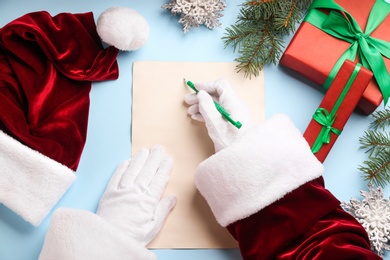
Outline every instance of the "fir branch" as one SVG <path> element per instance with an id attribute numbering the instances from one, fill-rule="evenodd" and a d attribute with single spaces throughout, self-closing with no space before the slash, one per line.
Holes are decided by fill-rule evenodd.
<path id="1" fill-rule="evenodd" d="M 384 110 L 380 111 L 376 111 L 373 114 L 374 121 L 370 123 L 370 128 L 377 130 L 380 128 L 383 129 L 387 126 L 390 126 L 390 109 L 386 108 Z"/>
<path id="2" fill-rule="evenodd" d="M 267 61 L 269 63 L 277 63 L 277 60 L 273 58 L 281 53 L 282 51 L 281 39 L 270 33 L 271 22 L 268 20 L 264 28 L 260 31 L 253 31 L 253 25 L 249 23 L 240 27 L 232 26 L 230 33 L 232 37 L 232 41 L 233 49 L 238 49 L 240 57 L 235 60 L 239 63 L 237 66 L 237 71 L 244 71 L 246 77 L 257 76 L 259 73 L 259 68 L 263 68 L 263 61 Z"/>
<path id="3" fill-rule="evenodd" d="M 362 173 L 364 179 L 374 183 L 383 187 L 390 182 L 390 134 L 386 128 L 386 126 L 390 126 L 390 109 L 385 109 L 381 111 L 377 111 L 372 114 L 373 120 L 370 125 L 368 130 L 365 132 L 364 136 L 359 139 L 360 145 L 361 143 L 360 149 L 364 149 L 366 153 L 369 153 L 368 160 L 364 161 L 362 166 L 357 167 Z"/>
<path id="4" fill-rule="evenodd" d="M 287 15 L 284 24 L 283 22 L 284 27 L 287 27 L 292 24 L 291 21 L 293 13 L 293 11 L 295 8 L 295 4 L 296 0 L 295 2 L 294 0 L 292 5 L 291 3 L 290 10 Z"/>
<path id="5" fill-rule="evenodd" d="M 369 152 L 369 156 L 375 156 L 375 155 L 380 153 L 384 150 L 390 151 L 390 134 L 388 133 L 384 133 L 372 130 L 367 130 L 369 131 L 366 131 L 364 136 L 359 139 L 360 145 L 361 143 L 360 149 L 364 149 L 368 154 Z"/>
<path id="6" fill-rule="evenodd" d="M 284 45 L 283 37 L 284 37 L 295 31 L 296 24 L 300 22 L 307 9 L 311 3 L 311 0 L 251 0 L 242 4 L 236 23 L 226 29 L 225 35 L 222 39 L 224 42 L 225 48 L 230 45 L 233 47 L 233 52 L 238 52 L 239 57 L 234 60 L 238 62 L 237 71 L 244 71 L 246 77 L 257 76 L 266 64 L 276 64 L 281 56 Z"/>
<path id="7" fill-rule="evenodd" d="M 378 186 L 384 187 L 386 184 L 390 183 L 390 151 L 386 150 L 382 151 L 384 152 L 378 154 L 374 157 L 370 157 L 370 160 L 366 161 L 363 162 L 364 166 L 360 166 L 358 169 L 364 174 L 364 179 L 370 182 L 373 182 Z"/>

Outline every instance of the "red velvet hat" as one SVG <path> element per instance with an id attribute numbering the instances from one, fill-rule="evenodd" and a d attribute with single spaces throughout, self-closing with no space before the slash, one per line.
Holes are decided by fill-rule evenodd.
<path id="1" fill-rule="evenodd" d="M 104 49 L 96 29 L 93 13 L 76 14 L 62 13 L 53 17 L 44 11 L 27 14 L 11 22 L 0 29 L 0 202 L 34 225 L 38 225 L 74 181 L 75 174 L 86 139 L 89 108 L 89 95 L 92 81 L 110 80 L 118 78 L 118 68 L 116 60 L 118 49 L 111 47 Z"/>

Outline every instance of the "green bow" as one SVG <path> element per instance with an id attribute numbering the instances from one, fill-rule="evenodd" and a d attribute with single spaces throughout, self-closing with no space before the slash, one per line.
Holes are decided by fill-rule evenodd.
<path id="1" fill-rule="evenodd" d="M 373 72 L 375 78 L 382 93 L 385 106 L 390 96 L 390 76 L 386 68 L 384 61 L 383 56 L 390 59 L 390 43 L 383 40 L 371 37 L 370 35 L 383 21 L 387 16 L 390 11 L 390 5 L 383 0 L 377 0 L 372 9 L 369 16 L 365 32 L 362 31 L 359 25 L 353 17 L 343 8 L 332 0 L 314 0 L 305 19 L 308 22 L 332 36 L 351 43 L 350 47 L 345 51 L 336 63 L 324 84 L 324 88 L 328 88 L 339 70 L 341 66 L 346 59 L 355 60 L 357 54 L 362 64 Z M 328 15 L 317 9 L 331 9 Z M 342 12 L 346 15 L 344 16 L 340 13 Z"/>
<path id="2" fill-rule="evenodd" d="M 335 116 L 331 115 L 326 109 L 322 108 L 318 108 L 314 114 L 313 119 L 323 126 L 323 128 L 316 142 L 313 144 L 312 151 L 314 153 L 318 152 L 324 143 L 329 144 L 330 140 L 331 132 L 336 133 L 334 134 L 339 135 L 341 134 L 341 130 L 339 130 L 333 127 L 332 126 L 335 120 Z"/>

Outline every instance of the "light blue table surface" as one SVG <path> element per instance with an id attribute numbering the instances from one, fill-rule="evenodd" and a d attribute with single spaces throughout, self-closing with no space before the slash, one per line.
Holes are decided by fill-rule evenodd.
<path id="1" fill-rule="evenodd" d="M 119 162 L 128 158 L 131 153 L 131 140 L 130 131 L 131 127 L 132 83 L 132 64 L 136 61 L 168 61 L 229 62 L 234 60 L 237 56 L 230 47 L 224 48 L 221 38 L 225 33 L 225 28 L 235 22 L 242 1 L 236 0 L 227 1 L 227 6 L 221 19 L 222 27 L 211 30 L 204 27 L 197 29 L 192 28 L 189 33 L 184 34 L 176 16 L 171 16 L 169 12 L 160 7 L 169 0 L 145 0 L 141 1 L 127 0 L 76 0 L 61 1 L 57 0 L 0 0 L 0 27 L 31 11 L 46 10 L 53 15 L 62 12 L 82 13 L 92 11 L 96 19 L 107 8 L 115 6 L 124 6 L 134 8 L 147 19 L 151 30 L 149 39 L 145 46 L 137 51 L 120 53 L 118 59 L 120 75 L 117 80 L 98 83 L 94 83 L 90 97 L 91 101 L 88 136 L 77 173 L 78 178 L 55 207 L 69 207 L 95 211 L 101 196 L 111 175 Z M 360 191 L 367 188 L 357 168 L 367 157 L 359 148 L 358 140 L 367 128 L 372 118 L 354 113 L 351 117 L 324 164 L 326 171 L 324 175 L 327 187 L 340 201 L 349 201 L 353 196 L 361 200 Z M 304 131 L 313 113 L 323 98 L 323 94 L 310 86 L 311 83 L 298 75 L 280 66 L 265 66 L 265 84 L 266 118 L 276 113 L 284 113 L 289 115 L 300 130 Z M 37 259 L 51 218 L 51 213 L 39 227 L 33 227 L 1 204 L 0 207 L 0 260 L 24 260 Z M 218 260 L 241 259 L 239 250 L 154 250 L 160 259 L 209 259 Z M 390 194 L 390 189 L 386 187 L 384 195 L 388 198 Z M 390 259 L 390 254 L 386 254 L 386 259 Z"/>

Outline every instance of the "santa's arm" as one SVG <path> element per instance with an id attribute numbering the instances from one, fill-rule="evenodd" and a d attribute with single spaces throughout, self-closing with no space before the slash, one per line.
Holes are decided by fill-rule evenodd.
<path id="1" fill-rule="evenodd" d="M 324 186 L 322 177 L 323 167 L 312 153 L 307 143 L 288 117 L 278 114 L 265 123 L 251 129 L 229 146 L 209 158 L 200 165 L 196 174 L 196 185 L 209 204 L 218 222 L 227 229 L 237 240 L 244 259 L 330 259 L 335 256 L 345 259 L 381 259 L 371 251 L 366 232 L 360 224 L 350 215 L 341 209 L 338 201 Z"/>

